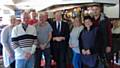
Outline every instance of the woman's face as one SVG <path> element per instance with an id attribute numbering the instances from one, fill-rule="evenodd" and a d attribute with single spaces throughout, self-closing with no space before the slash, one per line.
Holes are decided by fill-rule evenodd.
<path id="1" fill-rule="evenodd" d="M 110 22 L 113 24 L 113 27 L 119 27 L 119 25 L 117 20 L 114 20 Z"/>
<path id="2" fill-rule="evenodd" d="M 12 18 L 11 21 L 12 25 L 13 24 L 16 22 L 16 18 Z"/>
<path id="3" fill-rule="evenodd" d="M 93 24 L 91 20 L 90 19 L 86 19 L 84 22 L 85 27 L 91 27 Z"/>
<path id="4" fill-rule="evenodd" d="M 79 18 L 75 18 L 73 24 L 75 26 L 80 26 L 80 22 Z"/>
<path id="5" fill-rule="evenodd" d="M 16 23 L 16 18 L 11 18 L 11 25 L 13 25 L 13 27 Z"/>

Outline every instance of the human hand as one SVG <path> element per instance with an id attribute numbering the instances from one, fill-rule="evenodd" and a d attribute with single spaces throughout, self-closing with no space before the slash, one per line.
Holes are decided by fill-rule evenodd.
<path id="1" fill-rule="evenodd" d="M 14 54 L 10 51 L 12 50 L 6 50 L 7 54 L 8 54 L 9 58 L 14 58 Z"/>
<path id="2" fill-rule="evenodd" d="M 40 45 L 41 50 L 44 50 L 45 49 L 45 45 L 43 44 Z"/>
<path id="3" fill-rule="evenodd" d="M 82 49 L 82 54 L 85 55 L 86 55 L 86 53 L 85 49 Z"/>
<path id="4" fill-rule="evenodd" d="M 106 53 L 110 53 L 111 51 L 111 47 L 108 46 L 106 49 Z"/>
<path id="5" fill-rule="evenodd" d="M 11 59 L 15 57 L 14 56 L 13 53 L 9 53 L 8 55 Z"/>
<path id="6" fill-rule="evenodd" d="M 71 44 L 68 46 L 71 48 L 75 48 L 75 46 Z"/>
<path id="7" fill-rule="evenodd" d="M 62 40 L 65 40 L 65 37 L 58 37 Z"/>
<path id="8" fill-rule="evenodd" d="M 31 56 L 32 54 L 29 52 L 25 52 L 25 59 L 28 60 Z"/>
<path id="9" fill-rule="evenodd" d="M 57 41 L 57 37 L 53 37 L 53 41 Z"/>
<path id="10" fill-rule="evenodd" d="M 89 48 L 87 51 L 86 49 L 86 54 L 88 55 L 92 54 L 91 53 Z"/>
<path id="11" fill-rule="evenodd" d="M 56 37 L 56 41 L 60 42 L 62 39 L 60 37 Z"/>

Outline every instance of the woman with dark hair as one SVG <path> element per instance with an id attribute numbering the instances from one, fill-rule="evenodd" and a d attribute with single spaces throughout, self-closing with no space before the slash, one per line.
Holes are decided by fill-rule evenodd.
<path id="1" fill-rule="evenodd" d="M 93 27 L 93 23 L 94 19 L 89 16 L 85 16 L 84 19 L 84 28 L 81 33 L 79 37 L 79 44 L 81 55 L 81 57 L 83 65 L 85 65 L 89 68 L 94 68 L 96 63 L 96 59 L 97 57 L 96 52 L 95 48 L 96 50 L 96 47 L 94 43 L 95 43 L 96 34 L 97 30 L 97 28 Z"/>

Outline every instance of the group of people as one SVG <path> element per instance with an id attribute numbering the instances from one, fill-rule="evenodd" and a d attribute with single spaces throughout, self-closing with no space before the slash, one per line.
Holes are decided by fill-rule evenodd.
<path id="1" fill-rule="evenodd" d="M 83 25 L 81 23 L 79 20 L 80 19 L 75 18 L 74 22 L 74 26 L 71 32 L 70 33 L 69 46 L 72 48 L 73 52 L 73 64 L 74 68 L 84 68 L 84 66 L 87 66 L 89 68 L 108 68 L 106 67 L 108 66 L 104 65 L 108 59 L 108 63 L 111 59 L 111 53 L 110 55 L 112 48 L 111 50 L 112 46 L 112 37 L 111 28 L 111 24 L 109 20 L 101 11 L 102 11 L 100 6 L 96 5 L 93 5 L 92 8 L 93 12 L 93 16 L 84 16 Z M 99 63 L 101 59 L 102 61 L 103 60 L 105 59 L 104 63 L 99 65 Z M 99 59 L 100 57 L 100 59 L 99 61 L 98 57 Z"/>
<path id="2" fill-rule="evenodd" d="M 67 22 L 63 21 L 61 12 L 59 11 L 54 13 L 55 20 L 51 21 L 48 18 L 47 12 L 44 12 L 37 14 L 34 12 L 29 13 L 27 12 L 23 12 L 21 15 L 21 22 L 18 23 L 16 20 L 15 16 L 11 16 L 11 21 L 10 19 L 11 24 L 3 29 L 2 32 L 1 38 L 1 42 L 3 46 L 3 53 L 4 65 L 6 68 L 10 67 L 11 68 L 40 68 L 40 61 L 42 58 L 43 53 L 45 57 L 45 68 L 51 68 L 51 59 L 53 59 L 56 63 L 56 68 L 66 68 L 67 66 L 66 60 L 67 56 L 67 48 L 71 48 L 73 52 L 72 63 L 73 61 L 73 67 L 76 68 L 84 68 L 84 65 L 88 67 L 89 68 L 97 68 L 95 67 L 97 64 L 97 60 L 98 56 L 102 58 L 111 52 L 112 40 L 111 25 L 109 19 L 101 12 L 102 10 L 100 5 L 93 5 L 92 8 L 94 12 L 94 16 L 93 17 L 89 16 L 84 16 L 83 23 L 82 22 L 80 17 L 75 17 L 72 23 L 73 27 L 71 31 Z M 31 17 L 30 15 L 32 15 L 32 19 Z M 102 68 L 102 64 L 101 67 L 98 68 Z M 36 18 L 37 16 L 38 18 L 38 19 Z"/>

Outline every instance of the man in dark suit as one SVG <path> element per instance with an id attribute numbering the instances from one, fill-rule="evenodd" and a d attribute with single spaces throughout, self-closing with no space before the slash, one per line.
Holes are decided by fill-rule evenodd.
<path id="1" fill-rule="evenodd" d="M 55 15 L 55 20 L 52 24 L 53 31 L 52 34 L 53 38 L 52 36 L 52 46 L 51 44 L 52 48 L 52 52 L 51 50 L 53 57 L 53 58 L 56 62 L 57 68 L 66 68 L 66 54 L 68 45 L 69 35 L 69 27 L 67 23 L 62 21 L 62 17 L 61 12 L 56 12 Z"/>

